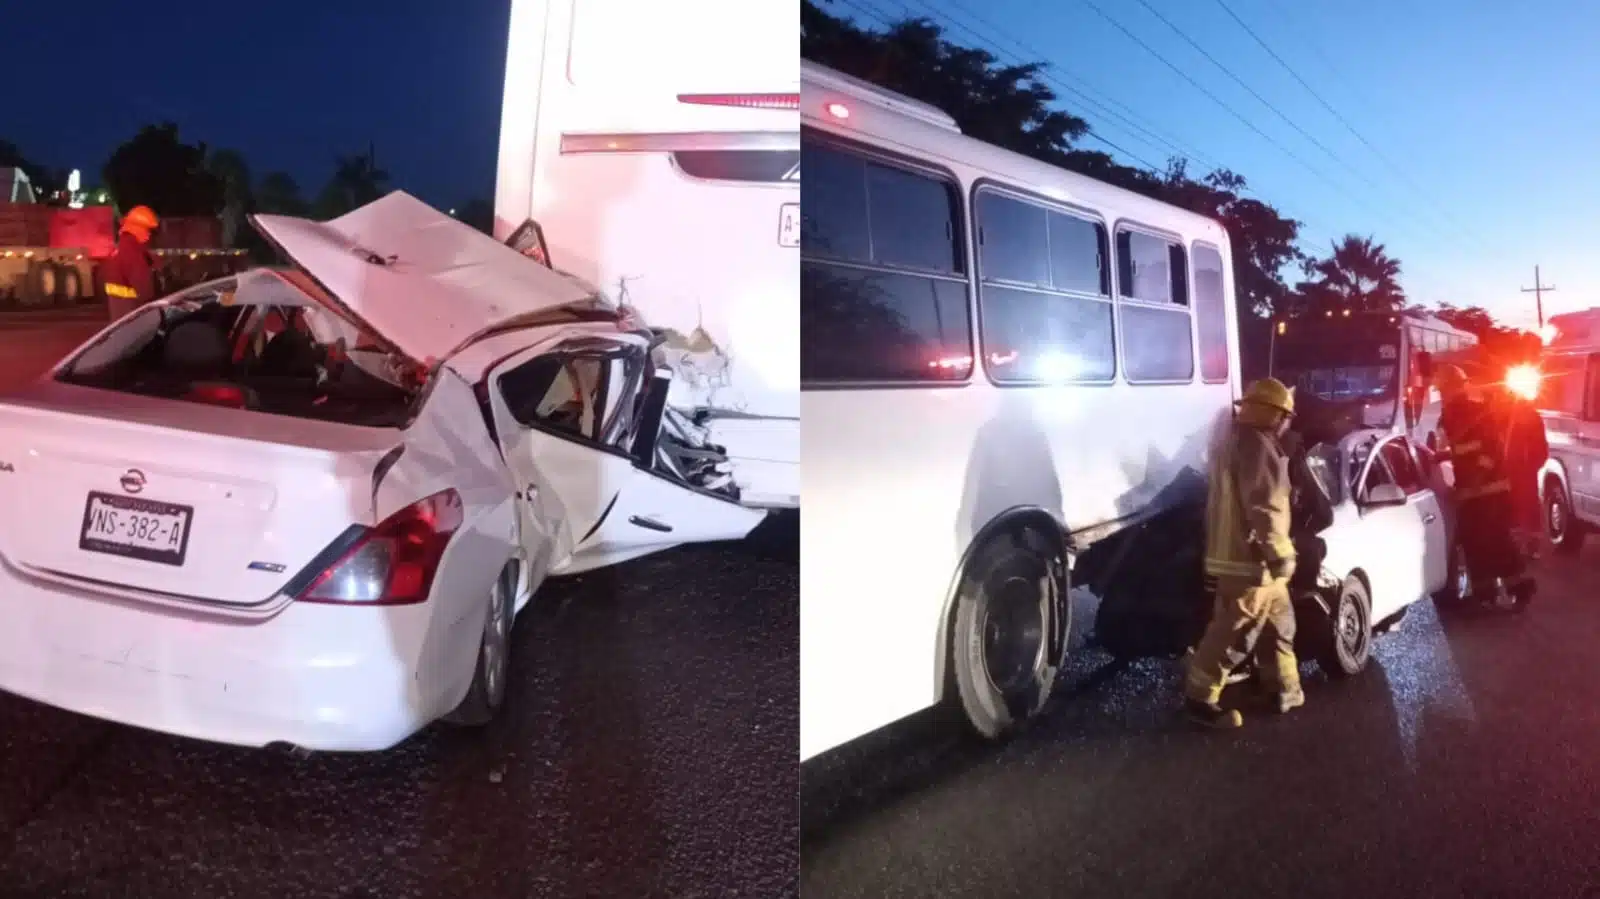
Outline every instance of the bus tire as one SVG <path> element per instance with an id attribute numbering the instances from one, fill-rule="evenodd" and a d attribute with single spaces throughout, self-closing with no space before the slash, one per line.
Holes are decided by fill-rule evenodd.
<path id="1" fill-rule="evenodd" d="M 1558 477 L 1550 476 L 1546 480 L 1544 494 L 1544 515 L 1546 536 L 1556 554 L 1567 556 L 1576 555 L 1581 549 L 1587 535 L 1585 525 L 1575 517 L 1567 492 Z"/>
<path id="2" fill-rule="evenodd" d="M 1024 528 L 994 535 L 976 552 L 964 572 L 955 607 L 951 645 L 951 662 L 961 707 L 971 728 L 983 737 L 995 741 L 1012 735 L 1042 710 L 1054 686 L 1064 652 L 1071 614 L 1065 583 L 1065 551 L 1037 531 Z M 1052 644 L 1064 648 L 1058 655 L 1051 652 Z"/>

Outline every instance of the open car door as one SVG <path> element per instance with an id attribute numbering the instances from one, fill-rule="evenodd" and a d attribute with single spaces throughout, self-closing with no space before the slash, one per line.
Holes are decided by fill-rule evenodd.
<path id="1" fill-rule="evenodd" d="M 736 497 L 697 487 L 668 474 L 657 462 L 668 379 L 650 365 L 648 340 L 635 334 L 573 334 L 536 345 L 497 364 L 487 377 L 488 394 L 502 451 L 519 482 L 524 500 L 541 508 L 553 531 L 552 574 L 571 574 L 610 565 L 684 543 L 742 539 L 764 518 L 764 512 L 740 506 Z"/>

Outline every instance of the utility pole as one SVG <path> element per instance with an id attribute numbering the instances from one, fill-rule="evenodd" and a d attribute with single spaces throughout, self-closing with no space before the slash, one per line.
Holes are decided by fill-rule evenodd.
<path id="1" fill-rule="evenodd" d="M 1535 287 L 1520 289 L 1524 293 L 1534 293 L 1536 298 L 1536 307 L 1538 326 L 1541 332 L 1544 326 L 1544 320 L 1542 308 L 1542 292 L 1554 292 L 1557 288 L 1552 285 L 1547 286 L 1542 284 L 1539 266 L 1535 265 Z"/>

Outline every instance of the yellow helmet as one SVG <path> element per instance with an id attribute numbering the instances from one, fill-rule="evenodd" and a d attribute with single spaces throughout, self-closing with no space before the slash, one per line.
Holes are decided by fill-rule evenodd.
<path id="1" fill-rule="evenodd" d="M 1269 377 L 1255 381 L 1248 385 L 1239 403 L 1244 404 L 1252 404 L 1277 410 L 1287 415 L 1294 415 L 1294 390 L 1275 378 Z"/>

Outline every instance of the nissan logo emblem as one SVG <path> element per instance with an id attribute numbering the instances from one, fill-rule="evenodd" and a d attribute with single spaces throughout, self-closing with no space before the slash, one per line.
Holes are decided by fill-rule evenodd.
<path id="1" fill-rule="evenodd" d="M 144 473 L 136 469 L 130 469 L 120 477 L 120 485 L 125 492 L 132 494 L 140 493 L 145 485 L 146 479 Z"/>

